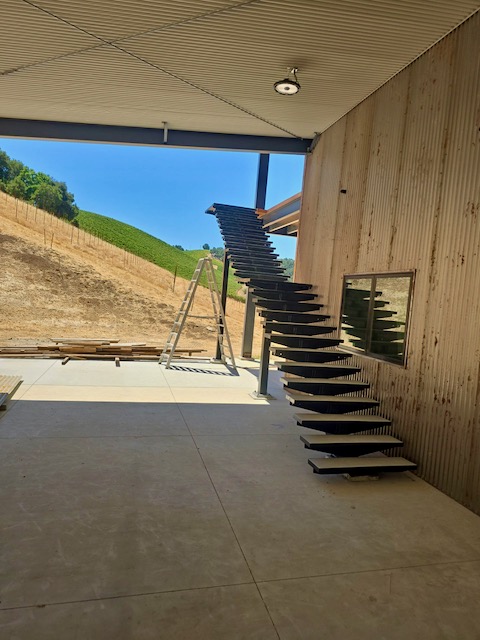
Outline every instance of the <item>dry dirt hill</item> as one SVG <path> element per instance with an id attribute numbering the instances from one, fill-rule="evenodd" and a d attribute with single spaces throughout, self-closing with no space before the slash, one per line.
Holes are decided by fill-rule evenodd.
<path id="1" fill-rule="evenodd" d="M 2 316 L 0 327 L 0 344 L 20 344 L 47 340 L 52 337 L 118 338 L 124 341 L 143 341 L 163 345 L 189 282 L 178 277 L 173 291 L 173 277 L 171 273 L 83 232 L 49 214 L 0 192 L 0 305 Z M 210 356 L 214 353 L 215 343 L 212 321 L 196 319 L 189 322 L 183 333 L 180 346 L 206 348 Z M 244 304 L 230 299 L 227 304 L 227 321 L 235 353 L 239 353 L 243 320 Z M 212 314 L 209 291 L 199 286 L 195 300 L 193 313 L 197 315 Z M 255 350 L 259 350 L 259 326 L 256 327 Z"/>

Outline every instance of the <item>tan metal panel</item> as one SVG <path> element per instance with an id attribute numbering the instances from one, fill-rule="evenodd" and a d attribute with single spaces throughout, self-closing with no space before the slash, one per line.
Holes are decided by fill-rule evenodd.
<path id="1" fill-rule="evenodd" d="M 365 197 L 371 144 L 371 134 L 374 110 L 374 101 L 366 100 L 359 107 L 348 114 L 346 118 L 345 147 L 344 145 L 342 172 L 340 180 L 340 192 L 338 200 L 338 210 L 335 234 L 336 242 L 341 242 L 342 252 L 334 251 L 332 257 L 329 296 L 329 309 L 334 315 L 335 320 L 338 324 L 341 303 L 343 279 L 343 274 L 358 272 L 358 264 L 361 232 L 363 221 L 363 205 Z M 330 130 L 324 134 L 329 135 Z"/>
<path id="2" fill-rule="evenodd" d="M 346 273 L 416 270 L 406 368 L 362 356 L 353 357 L 362 367 L 361 377 L 371 382 L 371 394 L 381 400 L 381 413 L 394 420 L 390 432 L 405 439 L 405 455 L 419 464 L 419 475 L 480 514 L 480 297 L 479 292 L 480 258 L 480 15 L 476 15 L 347 115 L 341 185 L 348 190 L 344 201 L 335 202 L 335 186 L 321 176 L 328 163 L 327 153 L 337 159 L 344 130 L 341 122 L 328 129 L 308 162 L 298 242 L 302 279 L 312 279 L 330 293 L 329 307 L 336 322 L 339 318 L 341 277 Z M 329 268 L 319 274 L 310 254 L 321 247 L 325 256 L 331 256 Z M 332 241 L 330 230 L 334 221 L 337 229 Z M 327 203 L 320 216 L 321 202 Z"/>
<path id="3" fill-rule="evenodd" d="M 155 126 L 165 120 L 173 128 L 250 134 L 289 135 L 309 138 L 331 125 L 478 8 L 478 0 L 376 0 L 216 0 L 151 0 L 39 0 L 33 5 L 12 0 L 0 2 L 1 39 L 0 44 L 0 94 L 2 98 L 1 116 L 125 125 Z M 272 86 L 293 65 L 299 65 L 302 89 L 298 95 L 286 98 L 275 93 Z"/>

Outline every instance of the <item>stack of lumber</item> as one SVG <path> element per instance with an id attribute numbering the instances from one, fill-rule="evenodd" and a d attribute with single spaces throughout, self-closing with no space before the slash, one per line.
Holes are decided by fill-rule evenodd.
<path id="1" fill-rule="evenodd" d="M 40 344 L 20 346 L 0 346 L 0 358 L 8 357 L 17 358 L 59 358 L 64 359 L 64 365 L 69 359 L 84 360 L 82 359 L 115 360 L 118 364 L 119 360 L 158 360 L 163 348 L 156 345 L 149 345 L 145 343 L 123 343 L 118 340 L 110 339 L 64 338 L 52 338 L 50 344 Z M 176 349 L 176 353 L 192 355 L 206 350 L 195 348 L 185 348 L 183 349 Z"/>
<path id="2" fill-rule="evenodd" d="M 7 401 L 8 401 L 18 388 L 22 382 L 22 378 L 19 376 L 14 376 L 4 375 L 0 374 L 0 410 L 5 410 Z"/>

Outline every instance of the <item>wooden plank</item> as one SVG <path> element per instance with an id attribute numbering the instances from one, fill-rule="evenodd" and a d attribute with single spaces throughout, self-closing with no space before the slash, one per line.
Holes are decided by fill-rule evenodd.
<path id="1" fill-rule="evenodd" d="M 70 357 L 68 356 L 66 357 L 62 360 L 62 365 L 64 365 L 68 363 L 70 359 Z"/>
<path id="2" fill-rule="evenodd" d="M 121 341 L 118 339 L 94 338 L 49 338 L 52 342 L 64 344 L 107 344 L 118 343 Z"/>
<path id="3" fill-rule="evenodd" d="M 12 395 L 20 385 L 22 382 L 21 376 L 10 376 L 2 375 L 0 378 L 0 393 L 3 394 Z"/>
<path id="4" fill-rule="evenodd" d="M 69 354 L 70 353 L 89 354 L 93 354 L 97 352 L 97 348 L 94 346 L 83 346 L 81 347 L 73 345 L 68 346 L 59 346 L 57 350 L 61 353 L 65 353 Z"/>

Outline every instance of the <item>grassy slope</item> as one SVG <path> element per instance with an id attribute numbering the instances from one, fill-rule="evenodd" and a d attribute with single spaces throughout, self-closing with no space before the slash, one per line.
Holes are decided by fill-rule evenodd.
<path id="1" fill-rule="evenodd" d="M 105 216 L 85 211 L 80 211 L 77 218 L 78 223 L 80 228 L 114 245 L 151 262 L 173 273 L 177 270 L 177 276 L 190 280 L 199 259 L 208 255 L 208 251 L 202 250 L 183 251 L 137 228 Z M 228 296 L 238 299 L 243 300 L 237 293 L 239 286 L 230 273 L 228 291 Z M 223 272 L 223 264 L 217 260 L 213 261 L 217 266 L 216 273 L 217 281 L 220 288 Z"/>

